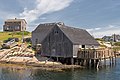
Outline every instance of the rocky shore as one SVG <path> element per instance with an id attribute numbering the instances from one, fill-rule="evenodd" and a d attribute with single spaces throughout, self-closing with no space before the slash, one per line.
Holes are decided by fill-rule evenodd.
<path id="1" fill-rule="evenodd" d="M 0 51 L 0 63 L 3 64 L 10 64 L 23 65 L 32 67 L 36 67 L 41 69 L 50 70 L 62 70 L 74 68 L 74 69 L 77 68 L 84 68 L 78 65 L 66 65 L 59 62 L 49 61 L 45 60 L 46 58 L 43 60 L 38 60 L 36 56 L 35 57 L 35 53 L 31 50 L 26 48 L 24 48 L 15 47 L 11 49 L 7 49 Z M 45 57 L 40 57 L 43 58 Z"/>
<path id="2" fill-rule="evenodd" d="M 53 62 L 49 61 L 45 62 L 47 61 L 37 61 L 34 59 L 35 57 L 31 59 L 32 58 L 28 58 L 28 57 L 23 59 L 18 57 L 15 57 L 7 60 L 0 60 L 0 63 L 3 64 L 9 64 L 7 65 L 11 64 L 10 65 L 12 64 L 20 66 L 22 65 L 23 66 L 32 67 L 36 68 L 35 67 L 40 69 L 49 70 L 55 70 L 60 71 L 68 69 L 71 69 L 84 68 L 78 65 L 68 65 L 62 64 L 58 62 Z"/>

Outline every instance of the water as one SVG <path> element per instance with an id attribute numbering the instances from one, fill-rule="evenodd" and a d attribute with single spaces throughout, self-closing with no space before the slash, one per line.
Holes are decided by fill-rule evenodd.
<path id="1" fill-rule="evenodd" d="M 117 65 L 114 67 L 110 68 L 110 67 L 99 70 L 90 70 L 84 69 L 80 70 L 82 69 L 73 70 L 63 71 L 64 72 L 50 71 L 43 70 L 32 68 L 24 68 L 26 69 L 22 68 L 23 69 L 19 68 L 21 69 L 14 67 L 10 67 L 2 66 L 1 64 L 0 69 L 0 80 L 120 80 L 120 58 L 118 59 L 117 60 Z"/>

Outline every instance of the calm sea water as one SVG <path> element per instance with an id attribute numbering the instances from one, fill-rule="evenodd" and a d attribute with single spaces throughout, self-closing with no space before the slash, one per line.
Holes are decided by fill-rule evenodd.
<path id="1" fill-rule="evenodd" d="M 74 70 L 70 70 L 61 72 L 53 71 L 48 71 L 44 70 L 36 69 L 31 68 L 21 69 L 14 67 L 10 68 L 12 67 L 7 68 L 9 67 L 2 67 L 4 66 L 0 65 L 0 80 L 120 80 L 120 58 L 118 59 L 117 60 L 117 65 L 114 67 L 110 68 L 110 67 L 99 70 L 89 70 L 85 69 L 81 70 L 81 69 Z"/>

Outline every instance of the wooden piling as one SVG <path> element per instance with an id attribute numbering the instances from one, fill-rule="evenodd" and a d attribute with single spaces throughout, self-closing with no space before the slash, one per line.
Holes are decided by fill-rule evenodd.
<path id="1" fill-rule="evenodd" d="M 114 65 L 114 59 L 112 55 L 112 65 Z"/>
<path id="2" fill-rule="evenodd" d="M 57 58 L 57 63 L 59 61 L 59 57 L 55 57 Z"/>
<path id="3" fill-rule="evenodd" d="M 91 59 L 91 68 L 94 68 L 94 59 Z"/>
<path id="4" fill-rule="evenodd" d="M 110 61 L 109 62 L 111 67 L 111 55 L 109 58 Z"/>
<path id="5" fill-rule="evenodd" d="M 115 66 L 116 64 L 116 51 L 114 52 L 115 60 Z"/>
<path id="6" fill-rule="evenodd" d="M 103 59 L 99 58 L 99 63 L 98 67 L 102 67 L 102 60 Z"/>
<path id="7" fill-rule="evenodd" d="M 71 65 L 74 65 L 74 58 L 71 58 Z"/>
<path id="8" fill-rule="evenodd" d="M 81 59 L 81 66 L 85 65 L 84 64 L 84 59 Z"/>
<path id="9" fill-rule="evenodd" d="M 79 58 L 78 59 L 78 65 L 80 65 L 80 61 L 81 62 Z"/>
<path id="10" fill-rule="evenodd" d="M 87 58 L 86 63 L 87 68 L 89 68 L 90 64 L 90 59 L 88 59 Z"/>
<path id="11" fill-rule="evenodd" d="M 106 66 L 106 58 L 104 58 L 104 66 Z"/>

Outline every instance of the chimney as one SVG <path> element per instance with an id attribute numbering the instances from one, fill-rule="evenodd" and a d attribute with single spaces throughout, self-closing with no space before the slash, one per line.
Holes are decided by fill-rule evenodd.
<path id="1" fill-rule="evenodd" d="M 65 24 L 63 22 L 59 22 L 56 24 L 63 25 Z"/>

